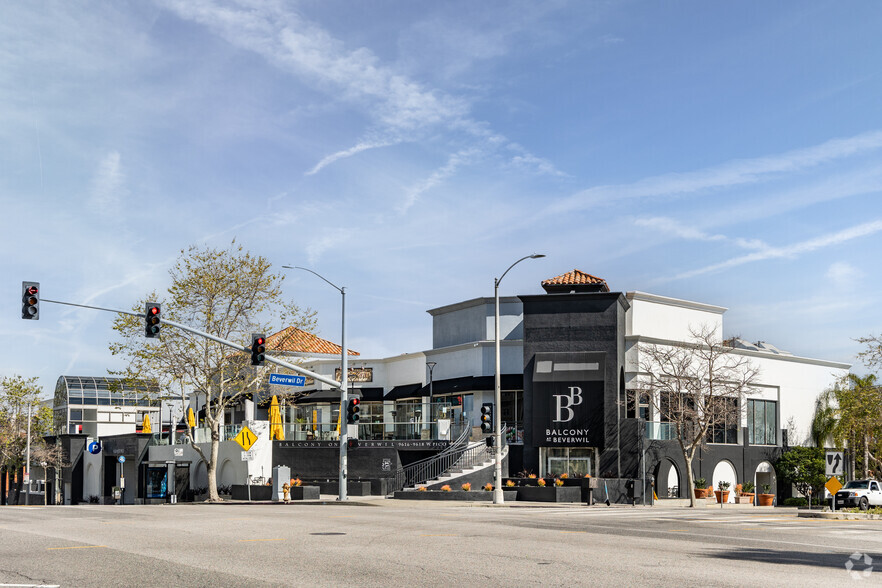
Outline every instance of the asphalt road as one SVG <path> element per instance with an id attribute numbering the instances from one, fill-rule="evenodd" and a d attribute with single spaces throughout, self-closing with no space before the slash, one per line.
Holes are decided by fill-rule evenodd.
<path id="1" fill-rule="evenodd" d="M 700 509 L 648 507 L 567 506 L 374 500 L 338 504 L 190 504 L 147 506 L 0 507 L 0 585 L 119 586 L 433 586 L 463 585 L 500 586 L 542 585 L 569 586 L 836 586 L 857 581 L 864 585 L 882 584 L 882 521 L 838 521 L 798 519 L 793 509 Z"/>

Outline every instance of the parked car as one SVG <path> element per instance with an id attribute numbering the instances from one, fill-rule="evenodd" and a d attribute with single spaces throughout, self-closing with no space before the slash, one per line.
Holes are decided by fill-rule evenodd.
<path id="1" fill-rule="evenodd" d="M 864 480 L 855 480 L 847 482 L 845 486 L 835 494 L 836 508 L 851 507 L 857 506 L 862 510 L 866 510 L 872 506 L 882 506 L 882 486 L 879 481 L 866 479 Z"/>

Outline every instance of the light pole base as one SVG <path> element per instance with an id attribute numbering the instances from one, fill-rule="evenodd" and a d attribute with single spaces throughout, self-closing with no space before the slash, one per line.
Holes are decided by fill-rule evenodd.
<path id="1" fill-rule="evenodd" d="M 494 488 L 493 493 L 493 504 L 504 504 L 504 496 L 502 488 Z"/>

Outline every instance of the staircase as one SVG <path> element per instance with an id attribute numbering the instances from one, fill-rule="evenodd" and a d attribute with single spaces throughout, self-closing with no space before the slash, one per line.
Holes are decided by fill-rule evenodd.
<path id="1" fill-rule="evenodd" d="M 434 456 L 405 466 L 396 471 L 390 493 L 403 490 L 412 490 L 419 486 L 425 486 L 430 489 L 439 488 L 446 484 L 455 484 L 457 479 L 472 478 L 475 473 L 488 468 L 491 472 L 488 479 L 494 478 L 492 474 L 494 451 L 484 441 L 468 442 L 469 431 L 467 429 L 451 446 Z M 503 459 L 508 456 L 508 448 L 504 443 L 501 452 Z"/>

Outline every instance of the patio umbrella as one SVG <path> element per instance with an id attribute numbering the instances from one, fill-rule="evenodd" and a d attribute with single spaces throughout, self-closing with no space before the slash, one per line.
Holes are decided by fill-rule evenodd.
<path id="1" fill-rule="evenodd" d="M 192 408 L 191 406 L 188 410 L 187 421 L 188 426 L 191 428 L 195 428 L 196 426 L 195 416 Z"/>
<path id="2" fill-rule="evenodd" d="M 277 396 L 273 395 L 269 411 L 270 429 L 270 439 L 284 440 L 284 432 L 282 424 L 282 420 Z"/>
<path id="3" fill-rule="evenodd" d="M 149 414 L 145 413 L 142 425 L 142 433 L 152 433 L 151 422 L 150 424 Z"/>

